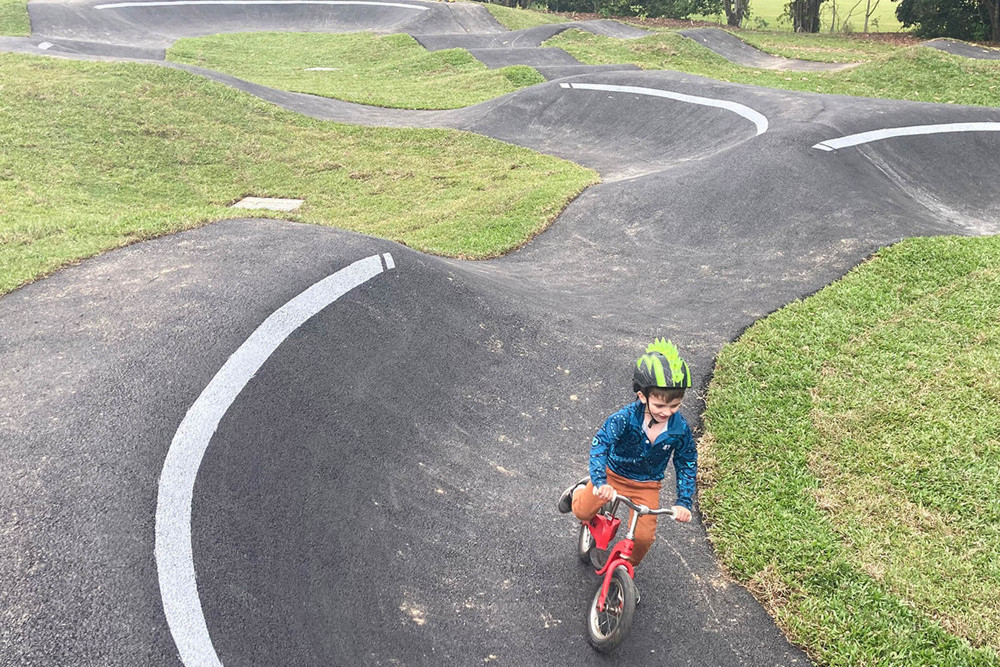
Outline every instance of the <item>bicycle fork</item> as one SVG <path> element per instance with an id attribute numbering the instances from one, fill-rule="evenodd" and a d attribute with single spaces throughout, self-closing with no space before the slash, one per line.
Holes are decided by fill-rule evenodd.
<path id="1" fill-rule="evenodd" d="M 639 516 L 638 512 L 632 512 L 628 530 L 624 538 L 614 545 L 604 566 L 595 573 L 604 577 L 597 605 L 598 611 L 605 611 L 607 597 L 613 573 L 617 567 L 622 566 L 626 568 L 630 578 L 634 578 L 634 567 L 630 560 L 634 545 L 634 532 Z"/>

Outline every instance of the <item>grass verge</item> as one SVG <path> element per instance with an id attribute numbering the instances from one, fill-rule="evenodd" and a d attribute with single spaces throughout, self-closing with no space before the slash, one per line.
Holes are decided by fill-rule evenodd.
<path id="1" fill-rule="evenodd" d="M 247 213 L 226 208 L 245 195 L 305 198 L 300 212 L 260 215 L 335 226 L 398 241 L 425 252 L 476 258 L 495 256 L 515 248 L 546 226 L 574 196 L 599 179 L 594 172 L 565 161 L 476 135 L 448 130 L 405 130 L 362 128 L 312 120 L 194 75 L 153 65 L 88 63 L 0 53 L 4 102 L 0 107 L 0 295 L 70 262 L 132 242 Z"/>
<path id="2" fill-rule="evenodd" d="M 778 56 L 795 59 L 842 63 L 861 62 L 898 53 L 902 48 L 898 45 L 874 39 L 865 39 L 860 36 L 849 36 L 825 34 L 802 34 L 767 31 L 744 31 L 733 32 L 738 38 L 763 51 Z"/>
<path id="3" fill-rule="evenodd" d="M 1000 237 L 911 239 L 883 251 L 837 283 L 758 322 L 720 353 L 707 402 L 701 501 L 711 539 L 726 567 L 752 590 L 792 637 L 824 665 L 1000 665 L 1000 500 L 1000 380 Z"/>
<path id="4" fill-rule="evenodd" d="M 333 34 L 305 33 L 239 33 L 178 40 L 168 51 L 168 60 L 216 70 L 269 87 L 345 100 L 375 106 L 420 109 L 441 109 L 462 107 L 485 101 L 545 80 L 534 68 L 518 65 L 491 71 L 462 48 L 429 52 L 408 35 L 400 34 L 377 36 L 371 33 Z"/>
<path id="5" fill-rule="evenodd" d="M 867 97 L 986 106 L 1000 106 L 1000 62 L 971 60 L 925 47 L 905 47 L 874 55 L 870 61 L 839 72 L 795 72 L 764 70 L 736 65 L 694 42 L 675 33 L 658 34 L 635 40 L 622 40 L 571 29 L 545 42 L 545 46 L 562 48 L 582 62 L 593 64 L 632 63 L 645 69 L 671 69 L 727 81 L 790 90 Z"/>
<path id="6" fill-rule="evenodd" d="M 31 31 L 29 16 L 27 10 L 27 0 L 0 0 L 0 35 L 13 36 L 29 36 Z"/>
<path id="7" fill-rule="evenodd" d="M 518 8 L 506 7 L 498 4 L 486 3 L 486 8 L 500 24 L 513 31 L 550 24 L 567 22 L 571 20 L 563 15 Z"/>

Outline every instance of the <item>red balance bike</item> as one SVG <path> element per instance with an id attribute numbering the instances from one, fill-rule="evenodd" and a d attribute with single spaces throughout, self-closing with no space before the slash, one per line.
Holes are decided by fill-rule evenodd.
<path id="1" fill-rule="evenodd" d="M 612 501 L 608 502 L 596 516 L 588 522 L 581 524 L 578 541 L 578 553 L 580 560 L 597 568 L 597 575 L 603 576 L 603 581 L 596 591 L 588 610 L 586 620 L 588 639 L 592 646 L 602 652 L 610 652 L 619 646 L 629 632 L 638 600 L 637 590 L 633 581 L 634 573 L 633 565 L 628 559 L 634 548 L 634 531 L 639 517 L 649 514 L 675 516 L 675 511 L 670 508 L 653 510 L 616 493 Z M 622 520 L 615 516 L 621 503 L 633 510 L 626 535 L 607 552 L 608 546 L 614 538 Z"/>

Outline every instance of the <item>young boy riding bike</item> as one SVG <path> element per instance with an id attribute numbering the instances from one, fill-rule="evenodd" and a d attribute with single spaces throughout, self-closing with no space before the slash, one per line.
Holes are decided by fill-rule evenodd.
<path id="1" fill-rule="evenodd" d="M 697 452 L 691 430 L 679 410 L 685 390 L 691 386 L 690 370 L 671 342 L 659 338 L 648 346 L 645 354 L 638 359 L 633 370 L 633 387 L 638 399 L 609 417 L 593 439 L 590 452 L 589 475 L 564 491 L 558 502 L 559 512 L 572 512 L 579 521 L 589 522 L 616 492 L 652 509 L 659 509 L 659 493 L 666 466 L 672 454 L 676 473 L 677 499 L 674 507 L 677 521 L 690 522 L 697 467 Z M 656 514 L 639 517 L 635 532 L 635 545 L 630 561 L 637 566 L 655 539 Z"/>

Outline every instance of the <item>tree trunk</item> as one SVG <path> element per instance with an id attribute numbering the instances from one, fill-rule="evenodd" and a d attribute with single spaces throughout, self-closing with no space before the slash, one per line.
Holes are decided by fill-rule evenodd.
<path id="1" fill-rule="evenodd" d="M 733 5 L 733 0 L 724 0 L 723 6 L 727 20 L 727 25 L 731 27 L 739 27 L 738 22 Z"/>
<path id="2" fill-rule="evenodd" d="M 981 0 L 985 7 L 989 16 L 991 28 L 991 42 L 1000 42 L 1000 0 Z"/>
<path id="3" fill-rule="evenodd" d="M 819 8 L 822 0 L 793 0 L 789 7 L 793 24 L 793 28 L 795 32 L 803 32 L 814 33 L 819 32 Z"/>
<path id="4" fill-rule="evenodd" d="M 727 19 L 727 26 L 739 28 L 742 27 L 742 22 L 745 17 L 747 8 L 747 0 L 724 0 L 723 6 Z"/>

